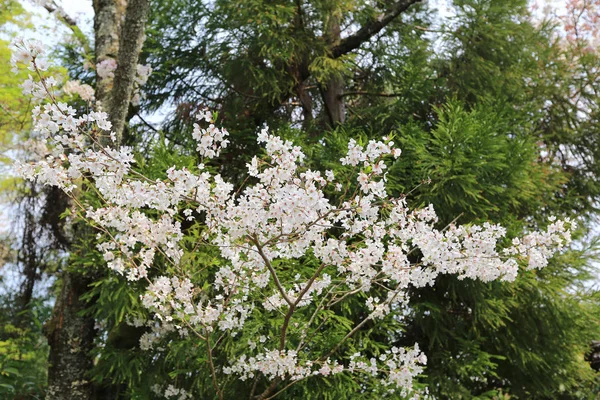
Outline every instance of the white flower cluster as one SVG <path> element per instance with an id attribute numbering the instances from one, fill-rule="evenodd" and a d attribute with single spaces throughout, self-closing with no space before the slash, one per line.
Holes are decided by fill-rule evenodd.
<path id="1" fill-rule="evenodd" d="M 162 276 L 151 281 L 142 301 L 157 319 L 146 324 L 153 329 L 142 337 L 141 346 L 148 349 L 165 333 L 176 331 L 185 336 L 191 330 L 205 341 L 215 330 L 234 336 L 240 333 L 255 310 L 286 315 L 279 349 L 273 350 L 267 340 L 253 343 L 256 356 L 244 355 L 221 371 L 248 379 L 258 372 L 270 378 L 301 379 L 312 375 L 359 371 L 382 376 L 384 384 L 410 392 L 413 377 L 421 372 L 425 359 L 416 345 L 412 350 L 392 348 L 377 360 L 366 360 L 356 355 L 346 367 L 326 358 L 310 359 L 309 346 L 291 350 L 286 347 L 286 336 L 293 335 L 303 342 L 315 319 L 291 326 L 290 319 L 299 308 L 312 306 L 319 312 L 353 294 L 364 292 L 367 319 L 383 319 L 407 300 L 408 288 L 432 284 L 439 274 L 456 274 L 461 278 L 514 280 L 521 262 L 532 268 L 544 267 L 554 252 L 568 244 L 574 222 L 552 220 L 547 232 L 534 232 L 514 240 L 511 247 L 501 250 L 498 243 L 507 235 L 505 229 L 494 224 L 436 227 L 437 218 L 432 206 L 411 211 L 403 199 L 389 199 L 385 187 L 386 161 L 401 154 L 388 138 L 362 146 L 352 139 L 341 164 L 355 167 L 356 181 L 339 183 L 331 171 L 323 173 L 302 167 L 305 156 L 300 148 L 262 129 L 256 139 L 264 148 L 266 157 L 254 157 L 246 168 L 255 182 L 236 191 L 233 185 L 199 166 L 197 172 L 171 167 L 163 180 L 150 180 L 132 169 L 134 159 L 130 148 L 102 147 L 95 137 L 111 129 L 107 114 L 95 111 L 80 116 L 69 106 L 55 102 L 49 92 L 50 103 L 34 110 L 34 126 L 46 155 L 35 162 L 18 164 L 22 176 L 71 192 L 83 178 L 96 188 L 103 205 L 95 208 L 81 205 L 86 216 L 102 233 L 98 247 L 109 267 L 133 280 L 146 278 L 158 253 L 178 267 L 184 253 L 179 214 L 192 221 L 199 214 L 208 232 L 203 239 L 220 250 L 221 262 L 211 272 L 210 291 L 200 290 L 206 282 L 193 282 L 185 276 Z M 212 113 L 203 110 L 196 118 L 210 124 L 206 130 L 195 124 L 193 133 L 201 157 L 214 158 L 228 143 L 226 130 L 214 127 Z M 280 265 L 309 256 L 321 263 L 309 276 L 286 273 Z M 22 51 L 15 60 L 36 67 L 36 48 Z M 334 202 L 325 193 L 346 187 L 346 191 Z M 374 287 L 386 289 L 386 296 L 370 295 Z M 40 80 L 31 82 L 47 90 Z"/>
<path id="2" fill-rule="evenodd" d="M 344 165 L 358 166 L 361 162 L 365 167 L 373 164 L 383 155 L 391 154 L 396 158 L 401 155 L 401 149 L 393 148 L 394 142 L 390 141 L 386 143 L 370 140 L 366 148 L 358 145 L 355 139 L 350 139 L 348 146 L 348 152 L 346 156 L 340 160 L 343 166 Z M 385 170 L 384 164 L 380 164 L 378 168 L 375 163 L 374 169 L 378 174 L 382 173 L 382 166 Z"/>
<path id="3" fill-rule="evenodd" d="M 176 400 L 180 400 L 193 399 L 192 395 L 182 388 L 178 388 L 173 385 L 169 384 L 166 389 L 163 390 L 159 384 L 155 384 L 151 386 L 151 390 L 157 395 L 169 399 Z"/>
<path id="4" fill-rule="evenodd" d="M 197 120 L 206 122 L 210 124 L 206 129 L 201 127 L 198 123 L 193 123 L 193 138 L 198 142 L 197 151 L 202 157 L 211 158 L 217 157 L 222 149 L 226 148 L 229 142 L 226 138 L 229 135 L 226 129 L 216 127 L 212 122 L 212 113 L 208 111 L 202 111 L 195 116 Z"/>
<path id="5" fill-rule="evenodd" d="M 144 65 L 138 64 L 136 68 L 136 75 L 134 79 L 134 87 L 131 102 L 134 106 L 138 106 L 142 97 L 141 87 L 145 85 L 148 80 L 150 75 L 152 72 L 152 68 L 148 65 Z"/>
<path id="6" fill-rule="evenodd" d="M 413 389 L 413 379 L 422 373 L 427 360 L 425 354 L 420 351 L 418 344 L 415 344 L 412 349 L 399 348 L 394 346 L 389 350 L 387 350 L 377 358 L 370 358 L 368 360 L 359 353 L 352 354 L 347 370 L 350 372 L 361 372 L 376 376 L 380 375 L 382 364 L 385 368 L 384 371 L 387 377 L 381 381 L 385 387 L 391 386 L 390 392 L 394 392 L 396 388 L 400 388 L 401 396 L 408 396 Z"/>
<path id="7" fill-rule="evenodd" d="M 167 322 L 159 323 L 152 323 L 152 321 L 149 321 L 143 324 L 151 330 L 144 332 L 140 338 L 140 349 L 144 350 L 148 350 L 152 349 L 155 343 L 160 341 L 162 337 L 176 330 L 176 326 L 172 323 Z M 183 333 L 182 336 L 186 336 Z"/>
<path id="8" fill-rule="evenodd" d="M 299 362 L 297 351 L 289 350 L 285 351 L 269 350 L 250 357 L 243 355 L 235 362 L 222 370 L 226 374 L 238 374 L 242 380 L 253 379 L 257 371 L 271 379 L 276 378 L 288 378 L 292 380 L 299 380 L 315 375 L 327 376 L 342 373 L 342 372 L 367 374 L 376 377 L 382 373 L 386 376 L 381 383 L 386 387 L 390 387 L 390 392 L 394 392 L 399 387 L 402 395 L 407 396 L 413 392 L 413 379 L 422 373 L 427 360 L 425 354 L 420 351 L 418 343 L 411 349 L 392 347 L 384 352 L 376 358 L 372 357 L 368 359 L 359 353 L 352 355 L 347 366 L 343 366 L 336 361 L 332 362 L 329 358 L 325 360 Z"/>
<path id="9" fill-rule="evenodd" d="M 114 72 L 117 67 L 117 63 L 115 59 L 111 58 L 107 58 L 96 65 L 96 72 L 99 77 L 103 79 L 110 79 L 114 78 Z"/>
<path id="10" fill-rule="evenodd" d="M 300 380 L 312 375 L 321 375 L 326 376 L 343 372 L 344 370 L 343 366 L 329 360 L 322 362 L 317 362 L 307 361 L 303 363 L 298 362 L 297 352 L 293 350 L 282 351 L 274 350 L 270 350 L 251 357 L 243 355 L 235 363 L 228 367 L 224 367 L 223 372 L 226 374 L 238 374 L 242 380 L 254 378 L 256 372 L 260 372 L 270 379 L 288 377 L 292 380 Z"/>
<path id="11" fill-rule="evenodd" d="M 152 68 L 148 65 L 143 65 L 139 64 L 136 66 L 136 70 L 135 83 L 140 87 L 146 84 L 150 75 L 152 72 Z"/>
<path id="12" fill-rule="evenodd" d="M 16 169 L 23 176 L 29 179 L 38 179 L 39 183 L 57 186 L 68 192 L 76 187 L 75 181 L 81 177 L 86 171 L 99 176 L 103 176 L 108 172 L 120 171 L 124 173 L 123 169 L 127 169 L 132 158 L 128 150 L 124 148 L 119 151 L 108 148 L 100 151 L 84 150 L 85 136 L 81 130 L 93 126 L 102 131 L 110 132 L 111 124 L 108 120 L 108 114 L 101 112 L 93 112 L 77 117 L 74 109 L 63 103 L 55 103 L 35 107 L 32 112 L 34 132 L 39 138 L 36 153 L 46 153 L 46 157 L 34 163 L 16 163 Z M 65 149 L 71 150 L 67 156 Z M 110 165 L 106 164 L 107 159 L 111 161 Z"/>
<path id="13" fill-rule="evenodd" d="M 148 268 L 152 265 L 156 252 L 160 249 L 175 262 L 179 261 L 182 252 L 176 245 L 182 236 L 179 223 L 164 215 L 159 220 L 155 221 L 139 211 L 134 211 L 121 207 L 105 207 L 97 209 L 88 209 L 86 217 L 95 222 L 99 226 L 111 232 L 112 240 L 104 242 L 98 245 L 98 249 L 102 251 L 104 259 L 108 263 L 108 267 L 122 274 L 128 268 L 128 280 L 135 280 L 146 277 Z M 138 251 L 136 250 L 140 243 L 143 247 Z"/>
<path id="14" fill-rule="evenodd" d="M 215 296 L 212 300 L 194 302 L 194 294 L 198 292 L 188 279 L 161 276 L 153 281 L 149 286 L 146 294 L 142 296 L 142 304 L 153 312 L 157 319 L 170 323 L 175 320 L 180 323 L 174 327 L 180 330 L 185 330 L 189 327 L 210 333 L 217 327 L 220 331 L 232 331 L 235 336 L 235 331 L 242 328 L 253 307 L 249 305 L 242 304 L 239 299 L 231 299 L 228 303 L 223 296 Z"/>
<path id="15" fill-rule="evenodd" d="M 550 218 L 551 223 L 548 227 L 546 232 L 542 233 L 538 232 L 533 232 L 520 239 L 515 237 L 512 241 L 512 246 L 504 250 L 505 253 L 511 255 L 522 254 L 527 256 L 529 269 L 539 269 L 544 267 L 548 264 L 548 260 L 553 254 L 552 249 L 561 246 L 571 241 L 571 230 L 574 226 L 573 221 L 568 220 L 558 220 L 554 217 Z M 568 228 L 565 223 L 570 224 Z"/>
<path id="16" fill-rule="evenodd" d="M 315 279 L 309 286 L 308 282 L 293 283 L 291 288 L 286 291 L 287 296 L 292 302 L 297 303 L 295 307 L 301 307 L 306 306 L 312 303 L 311 295 L 315 295 L 318 296 L 322 294 L 323 290 L 329 287 L 332 281 L 330 275 L 324 273 L 320 279 Z M 274 291 L 273 295 L 267 298 L 263 305 L 266 310 L 271 311 L 285 307 L 287 303 L 278 291 Z M 268 281 L 269 275 L 266 274 L 262 276 Z M 300 293 L 304 294 L 301 298 L 297 295 Z"/>
<path id="17" fill-rule="evenodd" d="M 172 385 L 169 385 L 165 391 L 164 396 L 166 398 L 175 398 L 178 400 L 182 400 L 191 399 L 192 397 L 188 392 L 181 388 L 177 388 Z"/>
<path id="18" fill-rule="evenodd" d="M 63 91 L 68 95 L 75 95 L 75 94 L 79 95 L 82 100 L 87 101 L 92 101 L 95 99 L 94 90 L 91 86 L 86 84 L 82 84 L 79 80 L 73 81 L 67 81 L 63 87 Z"/>
<path id="19" fill-rule="evenodd" d="M 42 71 L 46 71 L 48 67 L 47 61 L 43 58 L 46 53 L 44 45 L 40 41 L 34 40 L 28 40 L 18 36 L 12 43 L 13 51 L 11 57 L 11 64 L 16 72 L 19 64 L 25 65 L 29 70 L 33 72 L 37 70 Z"/>

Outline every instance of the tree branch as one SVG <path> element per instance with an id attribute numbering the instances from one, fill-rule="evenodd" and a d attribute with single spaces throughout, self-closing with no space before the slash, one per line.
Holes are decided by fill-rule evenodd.
<path id="1" fill-rule="evenodd" d="M 70 29 L 81 44 L 84 50 L 87 54 L 91 53 L 91 48 L 88 40 L 79 27 L 76 20 L 67 14 L 65 10 L 53 1 L 43 3 L 43 7 L 50 13 L 56 15 L 56 17 Z"/>
<path id="2" fill-rule="evenodd" d="M 208 355 L 208 360 L 211 373 L 212 381 L 214 387 L 217 393 L 219 400 L 223 400 L 223 394 L 218 384 L 212 353 L 212 349 L 210 343 L 210 334 L 209 332 L 206 336 L 207 351 Z"/>
<path id="3" fill-rule="evenodd" d="M 339 44 L 331 48 L 331 53 L 333 58 L 337 58 L 350 52 L 358 48 L 363 43 L 379 32 L 399 15 L 406 10 L 413 4 L 423 0 L 399 0 L 391 6 L 387 12 L 380 14 L 370 22 L 359 29 L 356 33 L 341 40 Z"/>
<path id="4" fill-rule="evenodd" d="M 155 127 L 144 119 L 140 114 L 139 112 L 134 115 L 139 118 L 142 123 L 156 133 L 160 133 L 160 131 Z"/>
<path id="5" fill-rule="evenodd" d="M 317 270 L 309 280 L 305 286 L 298 294 L 296 299 L 292 305 L 290 305 L 289 309 L 286 315 L 285 314 L 284 322 L 281 329 L 280 346 L 279 350 L 282 351 L 285 349 L 286 337 L 287 331 L 291 318 L 295 312 L 296 308 L 301 301 L 304 295 L 306 294 L 327 264 L 323 263 Z"/>
<path id="6" fill-rule="evenodd" d="M 349 91 L 339 96 L 343 97 L 355 95 L 364 95 L 368 96 L 385 97 L 399 97 L 404 95 L 405 94 L 395 93 L 379 93 L 375 92 L 359 91 Z"/>
<path id="7" fill-rule="evenodd" d="M 273 279 L 275 284 L 283 298 L 289 306 L 293 306 L 294 302 L 288 297 L 277 275 L 268 258 L 264 252 L 262 247 L 257 237 L 255 236 L 250 238 L 256 247 L 259 254 L 263 260 L 269 271 Z"/>
<path id="8" fill-rule="evenodd" d="M 61 19 L 72 29 L 77 26 L 76 20 L 71 17 L 59 6 L 53 1 L 49 2 L 44 2 L 43 6 L 49 13 L 54 14 Z M 79 28 L 76 29 L 80 32 Z"/>

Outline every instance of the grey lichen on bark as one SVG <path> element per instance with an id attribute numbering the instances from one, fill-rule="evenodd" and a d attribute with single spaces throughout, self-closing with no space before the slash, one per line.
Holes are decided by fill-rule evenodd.
<path id="1" fill-rule="evenodd" d="M 93 347 L 93 340 L 95 335 L 93 318 L 81 315 L 87 304 L 80 298 L 88 289 L 86 277 L 71 273 L 63 274 L 60 294 L 58 295 L 51 320 L 45 327 L 46 335 L 51 348 L 49 357 L 48 384 L 46 399 L 51 400 L 84 400 L 92 398 L 93 390 L 91 383 L 85 374 L 92 368 L 93 360 L 90 353 Z"/>
<path id="2" fill-rule="evenodd" d="M 108 58 L 115 58 L 118 54 L 120 38 L 121 25 L 124 15 L 126 4 L 126 0 L 94 0 L 93 3 L 94 12 L 95 58 L 96 65 Z M 101 103 L 105 103 L 109 96 L 112 86 L 112 79 L 97 76 L 95 98 Z"/>
<path id="3" fill-rule="evenodd" d="M 113 128 L 111 129 L 116 133 L 118 143 L 122 136 L 134 87 L 134 80 L 136 75 L 138 62 L 144 39 L 144 30 L 148 12 L 149 4 L 148 0 L 129 0 L 122 29 L 116 68 L 108 109 Z"/>

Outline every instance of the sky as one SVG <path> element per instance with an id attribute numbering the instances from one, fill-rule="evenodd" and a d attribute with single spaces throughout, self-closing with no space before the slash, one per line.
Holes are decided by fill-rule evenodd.
<path id="1" fill-rule="evenodd" d="M 55 18 L 49 18 L 48 12 L 43 8 L 37 4 L 45 0 L 20 0 L 26 10 L 34 14 L 34 25 L 39 28 L 34 32 L 27 32 L 27 35 L 39 40 L 50 46 L 61 40 L 67 31 Z M 92 0 L 55 0 L 55 3 L 61 7 L 68 15 L 76 20 L 80 29 L 90 37 L 93 32 L 93 14 Z"/>
<path id="2" fill-rule="evenodd" d="M 93 17 L 93 13 L 92 0 L 56 0 L 55 2 L 65 10 L 69 16 L 79 19 L 81 17 L 89 18 Z M 35 0 L 31 0 L 29 1 L 35 2 Z"/>
<path id="3" fill-rule="evenodd" d="M 80 13 L 87 16 L 93 16 L 92 0 L 58 0 L 57 3 L 61 5 L 71 16 L 76 15 Z"/>

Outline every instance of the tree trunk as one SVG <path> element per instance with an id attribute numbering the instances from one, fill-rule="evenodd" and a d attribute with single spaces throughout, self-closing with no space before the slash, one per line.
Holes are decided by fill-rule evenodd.
<path id="1" fill-rule="evenodd" d="M 114 145 L 118 146 L 122 140 L 131 99 L 134 87 L 134 81 L 137 71 L 137 66 L 144 39 L 144 31 L 149 5 L 148 0 L 129 0 L 126 11 L 124 24 L 122 28 L 116 69 L 111 91 L 105 103 L 109 104 L 109 117 L 117 139 Z M 106 344 L 106 349 L 116 348 L 126 351 L 139 345 L 139 340 L 144 330 L 128 326 L 125 322 L 121 322 L 109 331 Z M 101 382 L 96 388 L 96 399 L 119 399 L 119 394 L 126 391 L 126 385 L 122 383 Z M 109 273 L 106 269 L 103 273 Z"/>
<path id="2" fill-rule="evenodd" d="M 18 256 L 18 260 L 23 266 L 22 274 L 24 278 L 20 290 L 17 300 L 18 307 L 17 322 L 20 325 L 26 321 L 26 312 L 29 308 L 33 295 L 33 291 L 37 276 L 39 259 L 38 254 L 40 251 L 39 245 L 36 241 L 36 224 L 40 223 L 36 220 L 34 215 L 35 209 L 35 204 L 38 198 L 35 182 L 30 185 L 30 192 L 23 198 L 22 211 L 24 215 L 23 222 L 23 232 L 21 240 L 21 246 Z"/>
<path id="3" fill-rule="evenodd" d="M 343 77 L 336 73 L 327 81 L 325 86 L 321 88 L 321 90 L 329 125 L 333 128 L 345 122 L 346 113 L 345 104 L 343 99 L 344 87 L 345 83 Z M 329 48 L 333 48 L 339 44 L 341 40 L 341 33 L 340 24 L 341 14 L 339 10 L 334 10 L 330 16 L 327 25 L 325 37 Z"/>
<path id="4" fill-rule="evenodd" d="M 92 367 L 93 361 L 90 355 L 95 335 L 94 326 L 94 319 L 89 316 L 82 316 L 81 312 L 88 306 L 80 297 L 88 291 L 88 276 L 67 272 L 63 274 L 61 290 L 55 304 L 51 321 L 46 326 L 46 333 L 50 347 L 47 399 L 62 400 L 86 400 L 92 398 L 92 385 L 85 375 Z"/>
<path id="5" fill-rule="evenodd" d="M 76 400 L 91 399 L 94 395 L 93 386 L 86 377 L 93 365 L 92 352 L 95 334 L 93 317 L 84 313 L 89 306 L 81 297 L 89 290 L 90 284 L 98 279 L 97 273 L 93 271 L 80 272 L 68 267 L 63 273 L 61 290 L 55 304 L 52 317 L 46 327 L 46 332 L 50 346 L 47 399 L 67 399 Z M 105 106 L 110 105 L 111 119 L 119 138 L 122 132 L 133 86 L 137 62 L 143 41 L 143 34 L 148 8 L 148 0 L 131 0 L 125 12 L 125 0 L 94 0 L 95 54 L 97 63 L 109 58 L 114 58 L 118 55 L 115 82 L 97 77 L 96 100 Z M 88 226 L 80 226 L 78 230 L 79 241 L 94 234 Z M 121 28 L 120 23 L 125 13 L 125 27 Z M 118 101 L 112 102 L 112 97 Z"/>
<path id="6" fill-rule="evenodd" d="M 119 49 L 120 29 L 121 31 L 120 23 L 125 12 L 126 0 L 93 0 L 94 16 L 95 52 L 95 62 L 97 64 L 107 59 L 111 58 L 116 60 Z M 109 96 L 112 88 L 112 80 L 97 76 L 95 99 L 104 105 Z"/>
<path id="7" fill-rule="evenodd" d="M 113 130 L 116 134 L 117 142 L 121 141 L 125 124 L 134 87 L 134 81 L 137 71 L 137 66 L 144 39 L 144 31 L 149 5 L 148 0 L 129 0 L 122 32 L 118 56 L 117 68 L 109 101 L 110 106 L 109 111 L 110 119 L 113 125 Z"/>
<path id="8" fill-rule="evenodd" d="M 62 399 L 85 400 L 93 398 L 93 387 L 87 376 L 93 365 L 91 352 L 95 335 L 95 319 L 83 312 L 90 306 L 80 297 L 87 292 L 91 283 L 97 278 L 92 271 L 81 272 L 74 270 L 70 264 L 63 273 L 60 292 L 56 301 L 51 319 L 46 327 L 46 334 L 50 345 L 47 399 L 63 400 Z M 94 0 L 93 4 L 95 14 L 94 19 L 96 64 L 117 54 L 120 29 L 119 22 L 122 16 L 118 11 L 123 9 L 121 0 Z M 100 105 L 106 102 L 112 86 L 109 80 L 98 77 L 95 96 Z M 80 223 L 76 230 L 78 234 L 75 243 L 92 235 L 91 229 Z"/>
<path id="9" fill-rule="evenodd" d="M 345 122 L 346 112 L 345 104 L 342 96 L 344 92 L 344 82 L 343 78 L 339 76 L 335 76 L 328 81 L 326 87 L 322 87 L 322 95 L 327 114 L 328 124 L 331 128 L 335 128 L 336 126 Z"/>

